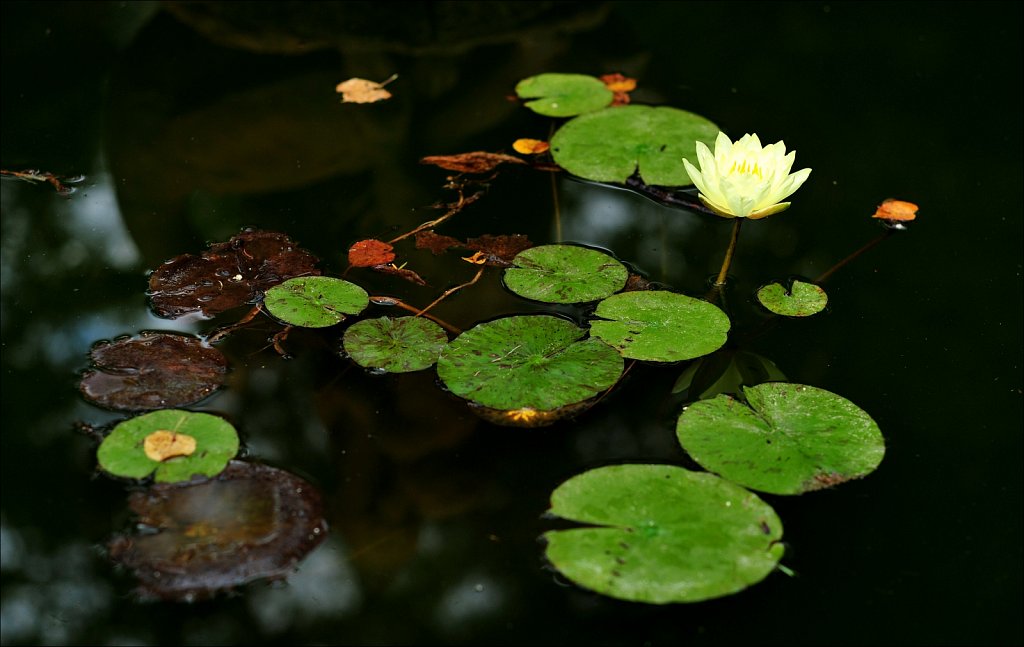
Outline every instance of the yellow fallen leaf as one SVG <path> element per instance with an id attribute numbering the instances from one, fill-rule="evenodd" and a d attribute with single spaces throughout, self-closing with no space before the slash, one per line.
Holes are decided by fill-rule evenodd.
<path id="1" fill-rule="evenodd" d="M 195 438 L 188 435 L 165 430 L 158 430 L 145 437 L 143 447 L 147 457 L 155 461 L 161 461 L 178 456 L 188 456 L 194 453 L 197 445 Z"/>
<path id="2" fill-rule="evenodd" d="M 383 87 L 397 78 L 397 73 L 381 83 L 358 78 L 351 78 L 336 85 L 336 92 L 342 93 L 342 103 L 372 103 L 390 98 L 392 94 Z"/>
<path id="3" fill-rule="evenodd" d="M 916 204 L 905 201 L 893 199 L 885 199 L 872 217 L 884 220 L 896 222 L 905 222 L 914 220 L 916 217 L 916 213 L 919 208 Z"/>
<path id="4" fill-rule="evenodd" d="M 513 149 L 517 152 L 524 155 L 533 154 L 537 154 L 545 152 L 549 149 L 549 145 L 547 142 L 539 140 L 526 138 L 519 138 L 513 144 Z"/>

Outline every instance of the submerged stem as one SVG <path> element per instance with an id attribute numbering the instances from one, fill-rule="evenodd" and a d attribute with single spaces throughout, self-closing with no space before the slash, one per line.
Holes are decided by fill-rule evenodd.
<path id="1" fill-rule="evenodd" d="M 423 316 L 435 322 L 443 328 L 456 335 L 461 334 L 462 330 L 434 316 L 425 313 L 425 311 L 405 303 L 397 298 L 380 296 L 370 296 L 370 302 L 378 305 L 395 306 L 413 313 L 417 316 Z"/>

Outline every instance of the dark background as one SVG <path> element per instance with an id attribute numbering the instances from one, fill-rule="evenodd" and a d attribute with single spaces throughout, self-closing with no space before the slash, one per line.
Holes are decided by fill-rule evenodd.
<path id="1" fill-rule="evenodd" d="M 4 3 L 2 7 L 2 167 L 86 176 L 72 196 L 5 178 L 2 187 L 2 639 L 5 644 L 424 643 L 633 644 L 1015 644 L 1022 638 L 1021 373 L 1021 5 L 1013 3 L 255 3 Z M 757 320 L 746 298 L 759 284 L 789 275 L 815 276 L 879 232 L 868 216 L 882 199 L 895 196 L 921 205 L 918 221 L 829 280 L 829 312 L 777 328 L 749 348 L 772 358 L 792 380 L 839 392 L 873 415 L 887 439 L 887 456 L 869 478 L 796 498 L 766 497 L 782 517 L 793 579 L 777 573 L 736 596 L 698 604 L 655 607 L 617 602 L 573 588 L 544 567 L 538 536 L 552 525 L 541 517 L 551 490 L 571 475 L 608 462 L 687 462 L 671 432 L 681 402 L 667 393 L 682 367 L 644 369 L 587 416 L 543 430 L 509 430 L 480 422 L 435 387 L 431 374 L 373 379 L 332 353 L 330 336 L 297 334 L 287 363 L 264 346 L 275 327 L 266 320 L 222 344 L 234 367 L 229 388 L 197 407 L 227 415 L 242 432 L 250 455 L 303 475 L 323 490 L 333 534 L 284 586 L 256 585 L 198 605 L 140 604 L 131 596 L 132 578 L 109 565 L 102 544 L 130 524 L 123 485 L 94 475 L 94 445 L 72 425 L 120 419 L 83 402 L 74 388 L 92 342 L 146 329 L 209 330 L 210 324 L 159 321 L 145 309 L 145 270 L 251 225 L 285 231 L 338 274 L 351 241 L 403 231 L 434 216 L 445 173 L 416 164 L 423 155 L 507 149 L 516 137 L 547 138 L 547 122 L 505 99 L 520 78 L 546 71 L 629 74 L 640 80 L 634 101 L 677 106 L 709 117 L 733 136 L 756 131 L 766 143 L 782 139 L 813 172 L 789 211 L 743 228 L 731 294 L 740 324 Z M 684 292 L 698 295 L 718 265 L 730 231 L 727 221 L 669 210 L 634 196 L 562 180 L 559 184 L 565 238 L 602 246 Z M 538 243 L 552 240 L 551 189 L 547 176 L 508 174 L 479 203 L 446 226 L 446 234 L 525 233 Z M 463 264 L 408 250 L 411 265 L 437 283 L 429 290 L 364 275 L 368 289 L 422 303 L 469 276 Z M 532 307 L 502 292 L 495 275 L 437 310 L 456 326 Z M 347 77 L 383 79 L 398 71 L 393 100 L 372 106 L 341 106 L 332 87 Z"/>

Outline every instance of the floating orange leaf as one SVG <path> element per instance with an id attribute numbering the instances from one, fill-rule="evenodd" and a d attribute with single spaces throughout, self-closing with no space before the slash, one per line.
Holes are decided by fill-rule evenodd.
<path id="1" fill-rule="evenodd" d="M 197 444 L 196 439 L 190 435 L 164 430 L 158 430 L 145 437 L 143 444 L 144 451 L 147 457 L 155 461 L 162 461 L 179 456 L 189 456 L 195 452 Z"/>
<path id="2" fill-rule="evenodd" d="M 895 223 L 908 222 L 916 219 L 916 213 L 919 208 L 916 204 L 905 201 L 893 199 L 886 199 L 878 207 L 875 213 L 872 217 Z"/>
<path id="3" fill-rule="evenodd" d="M 476 251 L 472 256 L 468 257 L 464 257 L 461 259 L 467 262 L 473 264 L 481 265 L 486 263 L 488 259 L 486 254 L 480 251 Z"/>
<path id="4" fill-rule="evenodd" d="M 396 256 L 393 251 L 392 245 L 376 239 L 368 239 L 359 241 L 352 245 L 348 251 L 348 263 L 354 267 L 371 267 L 379 265 L 385 265 L 395 260 Z"/>
<path id="5" fill-rule="evenodd" d="M 618 73 L 613 74 L 609 74 L 599 77 L 609 90 L 613 91 L 613 101 L 611 105 L 625 105 L 630 103 L 630 97 L 628 93 L 634 90 L 637 85 L 637 80 Z"/>
<path id="6" fill-rule="evenodd" d="M 372 103 L 390 98 L 392 94 L 383 87 L 397 78 L 397 73 L 383 82 L 379 83 L 359 78 L 352 78 L 336 85 L 336 92 L 342 93 L 342 103 Z"/>
<path id="7" fill-rule="evenodd" d="M 480 151 L 442 156 L 430 156 L 422 158 L 420 162 L 424 164 L 434 165 L 448 170 L 467 173 L 488 173 L 502 163 L 525 164 L 524 160 L 510 155 Z"/>
<path id="8" fill-rule="evenodd" d="M 539 154 L 548 151 L 550 147 L 548 142 L 534 139 L 524 138 L 519 138 L 513 144 L 513 149 L 520 154 L 528 155 Z"/>

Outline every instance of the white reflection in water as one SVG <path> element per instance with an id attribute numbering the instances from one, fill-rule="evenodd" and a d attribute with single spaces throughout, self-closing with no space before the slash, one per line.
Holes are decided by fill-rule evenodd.
<path id="1" fill-rule="evenodd" d="M 22 643 L 59 645 L 77 641 L 87 626 L 103 621 L 111 605 L 112 593 L 110 585 L 94 573 L 95 554 L 93 548 L 83 543 L 68 544 L 49 555 L 32 549 L 33 542 L 27 541 L 21 532 L 0 520 L 0 538 L 3 542 L 3 572 L 5 580 L 20 579 L 17 584 L 5 585 L 3 599 L 0 605 L 0 644 Z"/>
<path id="2" fill-rule="evenodd" d="M 346 558 L 347 549 L 337 536 L 332 535 L 319 547 L 299 564 L 298 571 L 288 576 L 286 584 L 279 586 L 252 586 L 247 594 L 248 605 L 264 633 L 274 634 L 286 632 L 295 625 L 306 626 L 325 619 L 333 620 L 355 613 L 361 605 L 362 594 L 355 571 Z"/>
<path id="3" fill-rule="evenodd" d="M 435 610 L 434 619 L 439 628 L 446 633 L 453 634 L 468 633 L 472 627 L 467 625 L 474 625 L 494 617 L 501 609 L 506 601 L 502 587 L 492 578 L 484 574 L 471 572 L 459 582 L 443 593 Z"/>
<path id="4" fill-rule="evenodd" d="M 71 237 L 60 251 L 61 260 L 69 267 L 79 264 L 93 255 L 102 258 L 104 263 L 116 269 L 130 269 L 140 261 L 139 251 L 125 226 L 118 205 L 112 178 L 101 161 L 87 180 L 87 184 L 78 186 L 76 192 L 63 202 L 57 212 L 62 216 L 61 221 Z"/>

